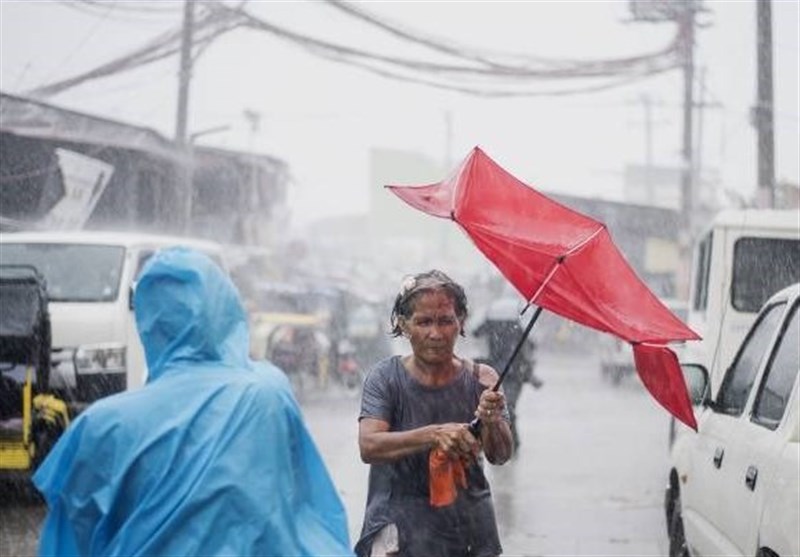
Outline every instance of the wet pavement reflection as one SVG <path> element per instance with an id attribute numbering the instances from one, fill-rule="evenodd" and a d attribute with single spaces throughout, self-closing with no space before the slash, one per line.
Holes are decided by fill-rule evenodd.
<path id="1" fill-rule="evenodd" d="M 662 506 L 667 462 L 668 415 L 652 400 L 635 377 L 629 377 L 616 387 L 602 380 L 597 362 L 591 357 L 540 354 L 536 373 L 546 382 L 541 390 L 525 387 L 518 403 L 521 448 L 513 461 L 501 467 L 488 466 L 488 476 L 492 486 L 505 556 L 564 555 L 624 555 L 651 556 L 666 555 L 667 545 Z M 326 390 L 306 392 L 303 398 L 303 412 L 344 502 L 348 515 L 352 540 L 358 535 L 366 495 L 368 467 L 359 460 L 357 441 L 358 390 L 333 387 Z M 35 555 L 39 529 L 45 512 L 44 505 L 3 485 L 0 506 L 0 555 L 19 556 Z"/>

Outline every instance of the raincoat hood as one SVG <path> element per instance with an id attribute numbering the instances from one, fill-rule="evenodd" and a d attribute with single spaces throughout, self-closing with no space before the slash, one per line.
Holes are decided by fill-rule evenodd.
<path id="1" fill-rule="evenodd" d="M 135 290 L 134 305 L 137 325 L 144 347 L 148 369 L 148 382 L 158 379 L 168 369 L 181 362 L 201 361 L 208 362 L 223 362 L 239 366 L 247 366 L 249 341 L 245 315 L 238 293 L 231 281 L 211 259 L 201 253 L 185 248 L 162 250 L 145 265 Z"/>
<path id="2" fill-rule="evenodd" d="M 40 537 L 39 555 L 102 555 L 106 556 L 167 555 L 352 556 L 343 504 L 304 422 L 286 375 L 270 363 L 250 361 L 247 354 L 248 329 L 237 291 L 225 274 L 207 257 L 186 249 L 169 249 L 157 253 L 145 267 L 135 293 L 135 312 L 151 373 L 145 386 L 96 401 L 74 420 L 34 475 L 33 481 L 48 503 L 48 513 Z"/>

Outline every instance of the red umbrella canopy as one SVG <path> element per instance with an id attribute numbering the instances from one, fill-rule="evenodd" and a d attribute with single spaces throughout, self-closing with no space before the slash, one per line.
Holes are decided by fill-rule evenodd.
<path id="1" fill-rule="evenodd" d="M 671 341 L 698 340 L 698 336 L 667 309 L 640 279 L 616 246 L 604 224 L 569 208 L 543 195 L 514 177 L 476 147 L 452 176 L 443 182 L 424 186 L 386 186 L 413 207 L 437 217 L 452 219 L 461 226 L 478 248 L 518 290 L 527 300 L 564 317 L 595 329 L 613 334 L 633 344 L 637 370 L 644 384 L 655 398 L 680 420 L 697 429 L 685 383 L 675 356 L 664 344 Z"/>

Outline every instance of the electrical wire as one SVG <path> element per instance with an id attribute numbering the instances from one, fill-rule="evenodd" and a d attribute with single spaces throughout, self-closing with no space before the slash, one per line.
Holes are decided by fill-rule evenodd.
<path id="1" fill-rule="evenodd" d="M 101 16 L 106 12 L 109 19 L 120 22 L 133 23 L 152 22 L 158 19 L 162 19 L 166 16 L 171 16 L 180 9 L 174 6 L 162 9 L 144 9 L 125 6 L 122 1 L 102 2 L 88 2 L 84 0 L 52 0 L 56 3 L 78 12 L 92 16 Z"/>
<path id="2" fill-rule="evenodd" d="M 549 96 L 565 96 L 583 94 L 591 92 L 598 92 L 627 85 L 660 72 L 652 72 L 648 74 L 629 76 L 599 84 L 588 85 L 580 87 L 540 90 L 481 89 L 473 87 L 450 84 L 420 77 L 404 75 L 385 69 L 372 66 L 365 62 L 344 59 L 332 53 L 322 52 L 317 54 L 334 62 L 343 63 L 361 68 L 386 78 L 423 85 L 443 90 L 467 94 L 474 96 L 488 98 L 536 97 Z"/>
<path id="3" fill-rule="evenodd" d="M 145 65 L 172 56 L 180 51 L 181 28 L 161 34 L 136 51 L 113 60 L 86 72 L 60 81 L 35 88 L 26 94 L 36 97 L 49 97 L 89 81 Z M 222 15 L 217 12 L 206 12 L 195 24 L 193 46 L 203 45 L 212 41 L 220 35 L 236 28 L 239 24 L 234 17 Z"/>
<path id="4" fill-rule="evenodd" d="M 75 2 L 89 6 L 96 7 L 102 9 L 107 9 L 112 6 L 115 10 L 142 13 L 152 13 L 179 12 L 182 8 L 178 3 L 161 1 L 157 2 L 147 2 L 139 1 L 127 2 L 119 0 L 74 0 Z"/>
<path id="5" fill-rule="evenodd" d="M 477 52 L 444 40 L 421 36 L 398 25 L 382 20 L 350 3 L 339 0 L 322 0 L 331 6 L 355 18 L 365 22 L 399 38 L 421 45 L 430 49 L 466 60 L 483 64 L 497 70 L 515 71 L 524 70 L 532 64 L 541 64 L 551 67 L 567 68 L 577 72 L 580 68 L 593 67 L 600 65 L 606 68 L 624 66 L 662 55 L 665 51 L 658 51 L 650 54 L 614 59 L 589 61 L 585 60 L 551 59 L 518 54 L 482 52 Z M 526 65 L 522 66 L 518 64 L 510 65 L 507 62 L 495 59 L 496 56 L 525 61 Z M 664 50 L 672 50 L 672 44 Z"/>
<path id="6" fill-rule="evenodd" d="M 446 74 L 496 78 L 503 77 L 529 79 L 562 79 L 604 77 L 627 72 L 637 74 L 643 70 L 638 64 L 652 64 L 660 57 L 671 57 L 676 52 L 677 36 L 670 45 L 654 56 L 643 56 L 620 60 L 609 61 L 608 67 L 597 63 L 587 63 L 581 68 L 567 66 L 562 68 L 546 69 L 529 67 L 507 68 L 500 69 L 440 63 L 423 60 L 416 60 L 369 52 L 352 47 L 327 41 L 299 33 L 277 26 L 240 9 L 235 11 L 245 17 L 248 27 L 259 29 L 293 42 L 341 55 L 385 63 L 407 69 Z M 215 4 L 223 9 L 231 11 L 234 9 Z"/>
<path id="7" fill-rule="evenodd" d="M 646 60 L 647 64 L 632 65 L 623 72 L 607 68 L 585 69 L 580 73 L 566 69 L 548 70 L 523 69 L 494 71 L 490 69 L 438 64 L 425 61 L 418 61 L 372 53 L 308 36 L 269 23 L 242 10 L 238 10 L 247 20 L 246 26 L 264 31 L 299 45 L 322 57 L 362 68 L 382 76 L 478 96 L 495 97 L 555 95 L 574 94 L 608 89 L 675 68 L 679 63 L 677 52 L 677 36 L 668 47 L 655 56 L 632 57 L 625 61 Z M 476 84 L 474 79 L 479 78 L 496 83 L 504 77 L 532 79 L 581 78 L 616 78 L 605 83 L 586 85 L 547 91 L 529 90 L 486 89 L 486 83 Z M 429 74 L 445 74 L 450 83 L 434 80 L 430 78 L 398 73 L 398 69 L 402 71 L 416 71 Z M 395 66 L 394 71 L 379 65 Z M 619 65 L 620 61 L 613 61 L 612 66 Z M 475 71 L 479 75 L 470 75 Z"/>
<path id="8" fill-rule="evenodd" d="M 64 58 L 56 67 L 63 68 L 65 67 L 73 60 L 75 56 L 97 32 L 101 26 L 108 18 L 111 12 L 110 7 L 106 7 L 105 11 L 84 36 L 78 43 Z M 48 77 L 48 82 L 52 77 L 52 71 Z"/>
<path id="9" fill-rule="evenodd" d="M 399 38 L 418 44 L 469 63 L 447 63 L 383 54 L 321 39 L 274 24 L 256 16 L 244 9 L 244 1 L 234 8 L 218 1 L 210 0 L 201 4 L 206 10 L 195 22 L 193 44 L 201 52 L 217 37 L 241 26 L 266 33 L 300 47 L 319 57 L 356 67 L 387 78 L 483 97 L 563 95 L 593 92 L 617 87 L 674 69 L 681 63 L 684 35 L 680 26 L 672 40 L 663 48 L 655 52 L 630 57 L 601 60 L 559 60 L 475 51 L 455 44 L 429 38 L 387 22 L 340 0 L 326 0 L 327 4 Z M 156 37 L 143 47 L 82 74 L 34 89 L 29 94 L 40 97 L 50 96 L 86 82 L 133 69 L 178 54 L 182 30 L 176 29 Z M 581 80 L 585 83 L 557 89 L 523 89 L 529 82 Z M 78 4 L 95 9 L 106 6 L 105 2 L 83 0 Z M 512 65 L 507 59 L 517 60 Z"/>

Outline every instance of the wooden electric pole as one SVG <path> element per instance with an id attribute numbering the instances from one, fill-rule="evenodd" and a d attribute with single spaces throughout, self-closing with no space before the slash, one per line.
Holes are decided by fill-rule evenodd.
<path id="1" fill-rule="evenodd" d="M 659 23 L 668 21 L 677 24 L 679 31 L 679 51 L 683 76 L 683 117 L 680 180 L 680 227 L 678 239 L 681 267 L 677 276 L 677 291 L 680 296 L 688 297 L 689 281 L 691 265 L 691 252 L 695 231 L 694 177 L 695 173 L 693 140 L 694 128 L 693 124 L 694 102 L 694 58 L 696 19 L 696 13 L 703 11 L 702 0 L 666 0 L 662 1 L 642 0 L 629 0 L 629 5 L 634 21 Z"/>
<path id="2" fill-rule="evenodd" d="M 757 130 L 758 178 L 758 206 L 770 208 L 774 207 L 774 113 L 772 31 L 771 0 L 756 0 L 757 36 L 757 100 L 756 105 L 753 109 L 752 120 Z"/>
<path id="3" fill-rule="evenodd" d="M 681 32 L 681 38 L 683 81 L 683 111 L 681 185 L 681 214 L 683 221 L 683 230 L 691 239 L 694 234 L 693 226 L 694 194 L 693 190 L 694 174 L 693 148 L 694 76 L 695 7 L 694 2 L 690 0 L 682 3 L 678 22 Z"/>
<path id="4" fill-rule="evenodd" d="M 193 194 L 192 147 L 188 139 L 188 118 L 189 88 L 192 70 L 192 54 L 194 15 L 194 0 L 184 0 L 183 24 L 180 56 L 179 79 L 175 139 L 178 146 L 182 151 L 183 159 L 180 166 L 179 187 L 178 195 L 183 231 L 188 233 L 191 223 Z"/>
<path id="5" fill-rule="evenodd" d="M 193 29 L 194 9 L 194 0 L 184 0 L 184 7 L 180 57 L 178 97 L 177 106 L 175 139 L 180 147 L 186 147 L 188 138 L 187 128 L 188 116 L 189 85 L 191 77 L 192 63 L 191 53 Z"/>

